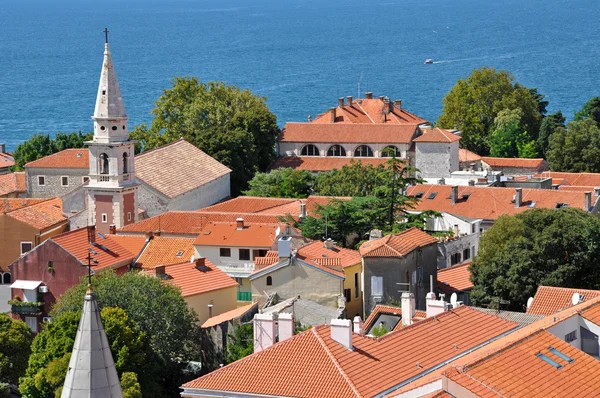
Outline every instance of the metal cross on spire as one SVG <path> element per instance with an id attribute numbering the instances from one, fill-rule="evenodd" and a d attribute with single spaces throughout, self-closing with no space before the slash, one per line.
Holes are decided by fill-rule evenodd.
<path id="1" fill-rule="evenodd" d="M 105 28 L 104 32 L 105 34 L 106 44 L 108 44 L 108 35 L 109 31 L 108 28 Z"/>

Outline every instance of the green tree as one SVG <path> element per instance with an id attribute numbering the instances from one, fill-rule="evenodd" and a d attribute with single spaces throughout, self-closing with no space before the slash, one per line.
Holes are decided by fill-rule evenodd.
<path id="1" fill-rule="evenodd" d="M 276 122 L 276 117 L 268 108 L 265 98 L 256 96 L 249 90 L 218 82 L 201 83 L 196 77 L 178 77 L 172 80 L 170 89 L 164 90 L 163 94 L 156 102 L 152 112 L 155 117 L 150 127 L 141 124 L 131 132 L 131 138 L 139 140 L 138 150 L 147 150 L 176 140 L 182 137 L 232 169 L 231 180 L 232 194 L 236 195 L 245 189 L 256 172 L 265 171 L 275 158 L 275 143 L 280 131 Z"/>
<path id="2" fill-rule="evenodd" d="M 25 373 L 33 339 L 31 331 L 25 323 L 19 320 L 14 320 L 8 314 L 0 313 L 0 383 L 14 384 L 18 384 L 18 378 Z"/>
<path id="3" fill-rule="evenodd" d="M 572 172 L 600 172 L 600 127 L 590 118 L 569 122 L 566 128 L 559 128 L 549 137 L 549 147 L 547 153 L 547 157 L 551 170 L 555 171 Z"/>
<path id="4" fill-rule="evenodd" d="M 314 194 L 325 196 L 345 196 L 349 197 L 360 196 L 370 196 L 375 195 L 377 190 L 381 187 L 387 186 L 390 182 L 389 178 L 390 174 L 386 172 L 386 165 L 375 166 L 352 160 L 350 166 L 344 166 L 340 169 L 334 169 L 328 172 L 321 172 L 315 177 Z"/>
<path id="5" fill-rule="evenodd" d="M 389 331 L 385 324 L 381 323 L 381 324 L 376 326 L 371 329 L 370 334 L 374 337 L 376 338 L 381 337 L 388 333 Z"/>
<path id="6" fill-rule="evenodd" d="M 504 157 L 513 158 L 517 157 L 530 158 L 537 156 L 535 141 L 532 140 L 527 132 L 521 130 L 519 123 L 522 115 L 522 111 L 518 109 L 512 110 L 504 110 L 499 113 L 495 120 L 495 128 L 490 137 L 490 148 L 491 156 L 498 157 Z"/>
<path id="7" fill-rule="evenodd" d="M 92 133 L 84 134 L 80 131 L 78 132 L 66 133 L 58 132 L 53 140 L 48 134 L 36 134 L 26 141 L 18 145 L 13 154 L 15 161 L 14 170 L 22 170 L 25 164 L 68 148 L 85 148 L 85 141 L 92 140 Z"/>
<path id="8" fill-rule="evenodd" d="M 273 170 L 268 173 L 256 173 L 253 178 L 249 183 L 250 190 L 244 192 L 244 195 L 252 196 L 265 197 L 294 198 L 305 198 L 311 193 L 311 189 L 314 181 L 314 177 L 312 173 L 306 170 L 295 170 L 291 168 L 282 168 Z"/>
<path id="9" fill-rule="evenodd" d="M 600 97 L 593 97 L 584 105 L 580 111 L 576 112 L 575 116 L 575 120 L 582 120 L 587 118 L 591 119 L 600 125 Z"/>
<path id="10" fill-rule="evenodd" d="M 547 153 L 549 144 L 549 137 L 554 133 L 560 128 L 564 128 L 566 119 L 562 114 L 560 110 L 555 113 L 544 117 L 540 127 L 539 135 L 537 141 L 538 152 L 545 157 Z"/>
<path id="11" fill-rule="evenodd" d="M 141 387 L 137 379 L 136 373 L 132 372 L 124 372 L 121 377 L 121 386 L 123 394 L 123 398 L 142 398 L 142 392 Z"/>
<path id="12" fill-rule="evenodd" d="M 595 261 L 600 255 L 600 219 L 586 212 L 572 208 L 561 209 L 533 209 L 514 216 L 501 216 L 495 223 L 481 238 L 479 251 L 470 268 L 474 286 L 471 292 L 471 299 L 474 305 L 480 306 L 493 304 L 501 300 L 509 300 L 510 304 L 505 309 L 523 311 L 528 297 L 533 296 L 540 285 L 544 285 L 590 289 L 596 289 L 600 283 L 600 270 L 595 265 Z"/>
<path id="13" fill-rule="evenodd" d="M 522 111 L 522 116 L 519 125 L 522 131 L 528 131 L 533 139 L 536 140 L 542 116 L 541 111 L 545 111 L 546 103 L 536 89 L 529 89 L 517 83 L 513 83 L 514 78 L 508 71 L 497 71 L 492 68 L 485 67 L 480 69 L 476 69 L 465 79 L 460 79 L 443 99 L 443 110 L 436 124 L 443 128 L 457 128 L 463 132 L 461 143 L 462 147 L 483 155 L 488 154 L 490 150 L 489 138 L 494 126 L 494 120 L 502 110 L 509 110 L 518 109 Z"/>
<path id="14" fill-rule="evenodd" d="M 228 334 L 228 339 L 226 359 L 227 363 L 232 363 L 253 353 L 253 327 L 251 323 L 243 324 L 237 326 L 232 334 Z"/>

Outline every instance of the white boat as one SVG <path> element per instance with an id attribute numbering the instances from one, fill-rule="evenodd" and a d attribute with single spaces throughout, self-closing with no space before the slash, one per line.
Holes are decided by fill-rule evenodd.
<path id="1" fill-rule="evenodd" d="M 424 64 L 433 64 L 433 59 L 426 59 L 424 62 Z"/>

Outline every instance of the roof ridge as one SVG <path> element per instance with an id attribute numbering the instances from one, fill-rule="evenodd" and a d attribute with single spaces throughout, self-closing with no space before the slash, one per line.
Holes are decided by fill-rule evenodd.
<path id="1" fill-rule="evenodd" d="M 182 137 L 180 137 L 180 138 L 176 140 L 151 149 L 147 151 L 144 151 L 134 156 L 138 158 L 144 155 L 158 150 L 173 145 L 177 144 L 181 142 L 186 142 L 192 145 L 198 149 L 195 145 L 189 142 Z"/>
<path id="2" fill-rule="evenodd" d="M 441 272 L 447 271 L 470 265 L 471 263 L 472 265 L 472 261 L 468 261 L 461 263 L 457 264 L 437 270 L 438 275 Z"/>

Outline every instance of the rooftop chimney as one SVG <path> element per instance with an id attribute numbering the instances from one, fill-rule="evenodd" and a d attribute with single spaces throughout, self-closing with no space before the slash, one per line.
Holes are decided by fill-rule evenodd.
<path id="1" fill-rule="evenodd" d="M 212 301 L 211 303 L 206 306 L 208 306 L 209 318 L 212 318 L 212 312 L 213 306 Z"/>
<path id="2" fill-rule="evenodd" d="M 328 238 L 324 243 L 324 247 L 329 250 L 333 248 L 334 244 L 333 240 L 330 238 Z"/>
<path id="3" fill-rule="evenodd" d="M 151 240 L 153 238 L 154 234 L 152 231 L 147 231 L 146 234 L 146 240 Z"/>
<path id="4" fill-rule="evenodd" d="M 594 189 L 594 193 L 596 196 L 600 196 L 600 187 L 595 187 Z"/>
<path id="5" fill-rule="evenodd" d="M 254 351 L 255 353 L 263 350 L 271 346 L 275 343 L 276 339 L 276 326 L 275 322 L 273 318 L 273 314 L 260 314 L 256 313 L 254 319 L 254 325 L 253 329 L 254 335 Z"/>
<path id="6" fill-rule="evenodd" d="M 163 265 L 161 265 L 154 268 L 154 274 L 156 277 L 160 277 L 166 274 L 166 267 Z"/>
<path id="7" fill-rule="evenodd" d="M 590 211 L 590 209 L 592 206 L 592 192 L 585 192 L 584 195 L 585 195 L 585 199 L 584 210 L 586 211 Z"/>
<path id="8" fill-rule="evenodd" d="M 400 110 L 402 110 L 402 100 L 398 99 L 394 101 L 395 107 Z"/>
<path id="9" fill-rule="evenodd" d="M 402 325 L 407 326 L 412 324 L 412 320 L 416 314 L 415 305 L 415 298 L 413 293 L 407 292 L 403 292 L 401 297 L 402 319 Z"/>
<path id="10" fill-rule="evenodd" d="M 383 101 L 385 97 L 383 96 L 379 96 L 379 100 Z"/>
<path id="11" fill-rule="evenodd" d="M 341 97 L 339 98 L 338 99 L 338 106 L 340 107 L 344 107 L 344 99 L 345 98 Z"/>
<path id="12" fill-rule="evenodd" d="M 454 237 L 459 237 L 459 225 L 454 223 L 453 228 Z"/>
<path id="13" fill-rule="evenodd" d="M 342 345 L 344 347 L 352 351 L 352 321 L 348 319 L 332 319 L 330 324 L 331 334 L 331 339 Z"/>
<path id="14" fill-rule="evenodd" d="M 358 315 L 354 317 L 353 322 L 353 329 L 354 333 L 359 334 L 364 334 L 363 326 L 363 322 L 361 318 Z"/>
<path id="15" fill-rule="evenodd" d="M 387 103 L 389 111 L 389 113 L 393 113 L 394 108 L 394 104 L 390 101 L 388 99 Z"/>
<path id="16" fill-rule="evenodd" d="M 451 199 L 453 206 L 458 200 L 458 186 L 452 186 L 451 189 Z"/>
<path id="17" fill-rule="evenodd" d="M 109 226 L 109 234 L 114 234 L 112 235 L 116 234 L 116 226 L 117 225 L 113 224 Z"/>
<path id="18" fill-rule="evenodd" d="M 447 307 L 447 303 L 443 300 L 436 300 L 436 297 L 433 291 L 433 275 L 430 275 L 430 292 L 426 296 L 426 317 L 428 318 L 442 313 L 446 311 Z"/>
<path id="19" fill-rule="evenodd" d="M 305 218 L 307 214 L 306 211 L 306 204 L 304 203 L 300 203 L 300 213 L 299 218 Z"/>
<path id="20" fill-rule="evenodd" d="M 237 218 L 236 221 L 236 230 L 243 230 L 244 226 L 244 219 L 242 218 Z"/>
<path id="21" fill-rule="evenodd" d="M 291 237 L 287 236 L 282 236 L 278 241 L 278 257 L 281 258 L 287 258 L 291 257 Z"/>
<path id="22" fill-rule="evenodd" d="M 292 337 L 294 334 L 294 319 L 293 314 L 289 313 L 279 313 L 279 320 L 278 324 L 279 330 L 279 340 L 280 342 Z"/>
<path id="23" fill-rule="evenodd" d="M 475 186 L 475 180 L 469 180 L 468 183 L 469 186 Z"/>
<path id="24" fill-rule="evenodd" d="M 369 92 L 365 93 L 365 98 L 367 99 L 371 99 L 373 98 L 373 94 L 372 92 Z"/>
<path id="25" fill-rule="evenodd" d="M 195 262 L 196 268 L 205 267 L 206 265 L 206 258 L 204 257 L 199 257 L 199 258 L 195 260 Z"/>
<path id="26" fill-rule="evenodd" d="M 336 108 L 334 107 L 333 106 L 330 110 L 331 119 L 331 123 L 335 123 L 336 119 Z"/>
<path id="27" fill-rule="evenodd" d="M 353 97 L 351 96 L 347 96 L 347 101 L 349 106 L 352 106 L 353 104 Z"/>
<path id="28" fill-rule="evenodd" d="M 444 185 L 445 184 L 445 180 L 442 176 L 442 178 L 441 178 L 436 182 L 440 185 Z"/>
<path id="29" fill-rule="evenodd" d="M 0 153 L 6 153 L 6 148 L 5 143 L 0 143 Z"/>
<path id="30" fill-rule="evenodd" d="M 515 207 L 519 208 L 522 204 L 522 188 L 516 188 L 515 199 Z"/>

